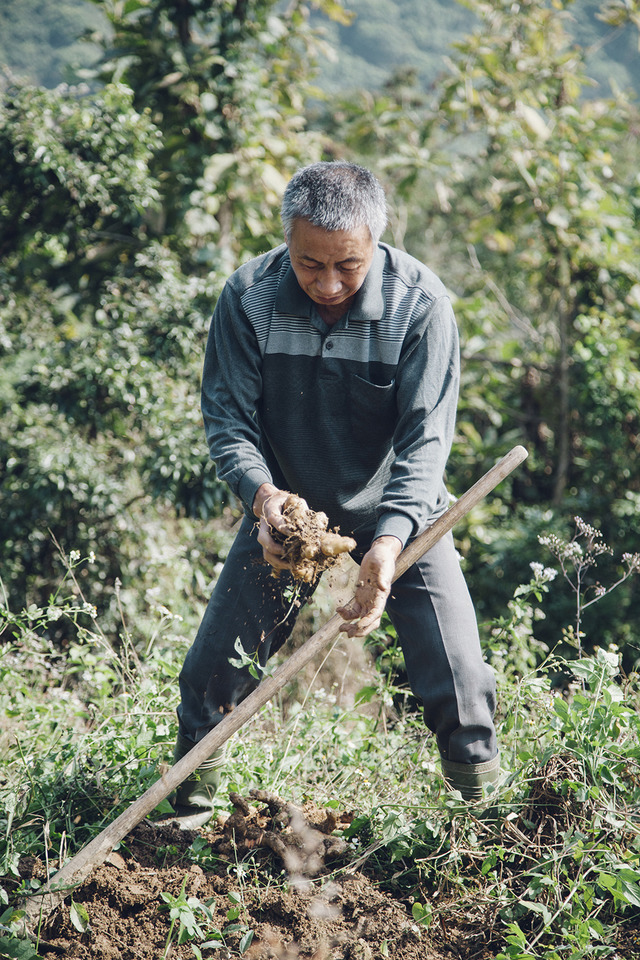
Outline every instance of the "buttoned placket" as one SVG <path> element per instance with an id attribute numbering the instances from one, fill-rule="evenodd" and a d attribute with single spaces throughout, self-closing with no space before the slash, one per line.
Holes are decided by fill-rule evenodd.
<path id="1" fill-rule="evenodd" d="M 333 326 L 329 326 L 322 320 L 316 307 L 314 306 L 311 313 L 310 319 L 313 326 L 320 333 L 321 339 L 321 357 L 330 356 L 335 346 L 335 334 L 340 328 L 348 329 L 349 311 L 342 317 Z"/>

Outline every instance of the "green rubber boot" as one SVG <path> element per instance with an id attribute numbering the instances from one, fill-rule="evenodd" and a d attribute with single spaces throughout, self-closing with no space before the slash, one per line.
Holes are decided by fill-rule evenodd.
<path id="1" fill-rule="evenodd" d="M 205 761 L 184 781 L 180 784 L 172 801 L 175 809 L 175 814 L 171 819 L 177 822 L 182 830 L 197 829 L 207 823 L 213 815 L 214 809 L 213 801 L 219 784 L 220 775 L 219 770 L 224 760 L 224 752 L 221 748 Z M 174 764 L 184 757 L 193 747 L 193 743 L 178 733 L 173 759 Z"/>
<path id="2" fill-rule="evenodd" d="M 447 789 L 459 791 L 465 801 L 470 802 L 482 800 L 483 796 L 483 789 L 485 785 L 496 783 L 499 776 L 500 758 L 498 754 L 493 760 L 478 764 L 468 764 L 450 761 L 441 757 L 441 766 Z"/>

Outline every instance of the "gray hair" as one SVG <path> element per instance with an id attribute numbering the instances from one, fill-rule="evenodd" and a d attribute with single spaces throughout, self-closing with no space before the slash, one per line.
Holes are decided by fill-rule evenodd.
<path id="1" fill-rule="evenodd" d="M 384 191 L 379 182 L 369 170 L 356 164 L 344 161 L 323 162 L 311 164 L 297 171 L 290 180 L 285 190 L 281 208 L 281 220 L 286 239 L 290 238 L 293 222 L 297 219 L 305 219 L 314 225 L 330 231 L 343 230 L 352 230 L 364 225 L 369 229 L 373 242 L 377 243 L 385 228 L 387 221 L 387 209 Z"/>

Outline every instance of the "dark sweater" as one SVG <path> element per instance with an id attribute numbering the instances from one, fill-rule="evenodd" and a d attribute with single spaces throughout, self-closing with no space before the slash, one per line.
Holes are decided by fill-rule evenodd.
<path id="1" fill-rule="evenodd" d="M 215 307 L 203 369 L 202 407 L 208 444 L 219 475 L 241 499 L 250 513 L 257 488 L 266 481 L 303 496 L 314 510 L 323 510 L 343 534 L 354 534 L 364 548 L 372 537 L 391 533 L 405 543 L 446 508 L 448 501 L 443 475 L 453 436 L 459 379 L 458 335 L 452 307 L 443 284 L 430 270 L 405 253 L 380 243 L 370 270 L 347 315 L 330 328 L 320 318 L 313 302 L 298 286 L 284 245 L 242 266 L 229 278 Z"/>

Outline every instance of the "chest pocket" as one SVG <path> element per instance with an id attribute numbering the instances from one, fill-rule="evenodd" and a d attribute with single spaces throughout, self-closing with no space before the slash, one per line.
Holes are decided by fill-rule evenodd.
<path id="1" fill-rule="evenodd" d="M 378 385 L 353 375 L 349 378 L 348 403 L 349 415 L 354 442 L 363 448 L 363 452 L 371 462 L 380 462 L 389 451 L 397 420 L 395 380 L 385 385 Z"/>

